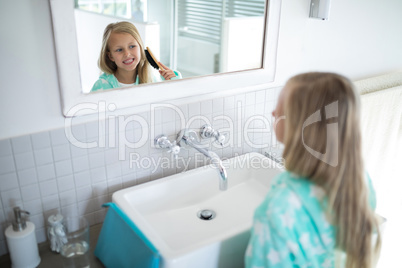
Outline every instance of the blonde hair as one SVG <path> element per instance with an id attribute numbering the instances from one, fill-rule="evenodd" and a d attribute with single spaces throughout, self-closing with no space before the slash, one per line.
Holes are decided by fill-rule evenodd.
<path id="1" fill-rule="evenodd" d="M 120 21 L 122 22 L 111 23 L 106 27 L 104 31 L 100 56 L 98 61 L 98 65 L 100 69 L 104 72 L 108 74 L 113 74 L 117 71 L 117 66 L 115 62 L 111 61 L 108 55 L 110 51 L 108 45 L 109 39 L 112 32 L 117 33 L 127 33 L 134 37 L 140 46 L 141 59 L 137 67 L 137 73 L 139 77 L 139 84 L 152 82 L 148 61 L 147 61 L 142 40 L 138 31 L 136 27 L 132 23 L 125 21 Z"/>
<path id="2" fill-rule="evenodd" d="M 348 79 L 340 75 L 332 73 L 307 73 L 295 76 L 288 81 L 286 87 L 288 94 L 284 102 L 285 118 L 284 156 L 286 169 L 290 171 L 306 177 L 324 189 L 328 197 L 328 215 L 330 222 L 336 227 L 336 247 L 346 253 L 346 267 L 371 267 L 379 252 L 381 244 L 381 240 L 377 221 L 373 210 L 369 204 L 368 189 L 365 179 L 361 147 L 360 118 L 360 110 L 359 97 Z M 372 245 L 373 232 L 377 232 L 378 236 L 374 249 Z M 314 157 L 312 151 L 316 152 Z"/>

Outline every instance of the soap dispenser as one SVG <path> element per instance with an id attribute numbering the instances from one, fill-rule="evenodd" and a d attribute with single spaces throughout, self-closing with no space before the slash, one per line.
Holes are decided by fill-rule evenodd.
<path id="1" fill-rule="evenodd" d="M 12 268 L 33 268 L 38 266 L 41 260 L 39 254 L 37 242 L 35 232 L 35 226 L 32 222 L 26 221 L 24 216 L 29 214 L 29 212 L 20 209 L 20 207 L 14 207 L 14 216 L 15 218 L 12 224 L 6 229 L 5 234 L 9 251 L 12 264 Z"/>

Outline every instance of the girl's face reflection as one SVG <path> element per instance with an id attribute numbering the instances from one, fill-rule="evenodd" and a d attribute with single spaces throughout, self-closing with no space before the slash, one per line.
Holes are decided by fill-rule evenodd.
<path id="1" fill-rule="evenodd" d="M 127 33 L 116 33 L 112 32 L 110 36 L 108 44 L 109 50 L 108 55 L 111 61 L 115 62 L 117 66 L 119 72 L 135 72 L 137 66 L 141 59 L 140 46 L 136 40 L 133 36 Z"/>

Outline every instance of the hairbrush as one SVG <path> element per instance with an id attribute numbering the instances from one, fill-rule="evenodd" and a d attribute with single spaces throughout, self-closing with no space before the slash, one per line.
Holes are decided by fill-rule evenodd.
<path id="1" fill-rule="evenodd" d="M 159 69 L 163 71 L 164 71 L 164 68 L 160 65 L 158 61 L 153 54 L 149 48 L 150 47 L 146 47 L 145 51 L 146 57 L 148 61 L 152 67 L 158 70 Z"/>

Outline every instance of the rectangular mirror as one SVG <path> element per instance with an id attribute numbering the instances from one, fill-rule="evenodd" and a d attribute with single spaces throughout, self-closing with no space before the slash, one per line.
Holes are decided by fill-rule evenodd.
<path id="1" fill-rule="evenodd" d="M 63 109 L 63 114 L 68 117 L 99 112 L 100 107 L 84 108 L 83 103 L 97 104 L 102 101 L 115 104 L 118 109 L 218 92 L 243 89 L 252 89 L 256 86 L 266 87 L 274 79 L 276 59 L 276 49 L 278 38 L 281 0 L 257 0 L 253 1 L 235 0 L 211 0 L 207 1 L 185 0 L 126 0 L 114 1 L 102 0 L 96 1 L 74 0 L 49 0 L 51 7 Z M 104 29 L 107 24 L 119 21 L 131 21 L 139 31 L 145 47 L 149 46 L 159 60 L 171 69 L 179 71 L 184 79 L 119 88 L 87 94 L 91 89 L 94 82 L 98 79 L 101 72 L 97 65 Z"/>

